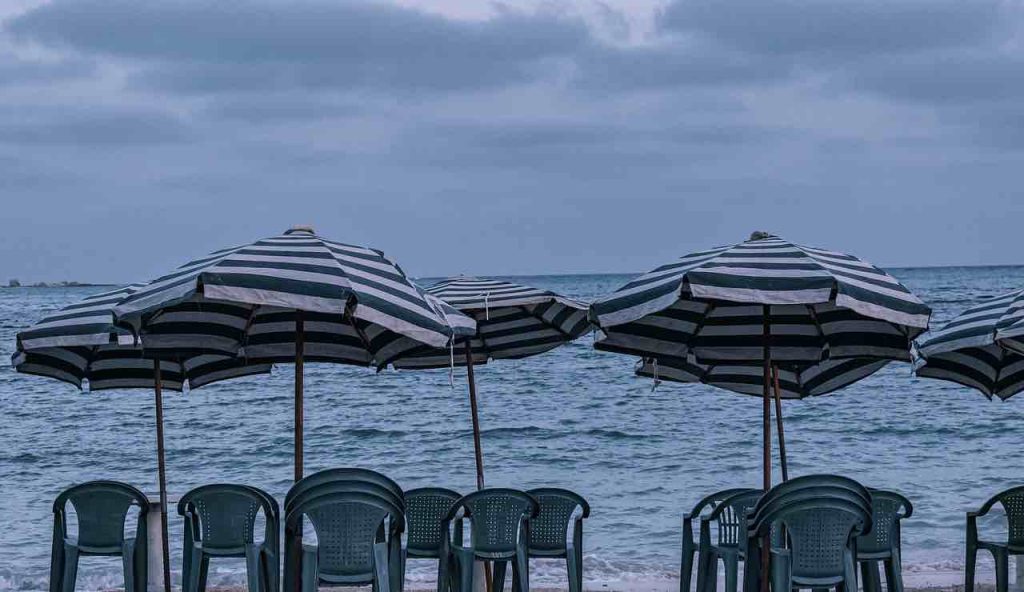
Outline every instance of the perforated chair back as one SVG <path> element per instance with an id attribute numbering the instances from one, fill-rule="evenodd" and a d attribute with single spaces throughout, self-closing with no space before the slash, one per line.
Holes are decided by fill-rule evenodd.
<path id="1" fill-rule="evenodd" d="M 348 467 L 350 468 L 335 468 L 323 470 L 307 476 L 295 483 L 286 495 L 284 510 L 285 514 L 289 513 L 298 496 L 309 490 L 314 489 L 330 483 L 341 482 L 363 482 L 376 485 L 390 492 L 396 500 L 404 500 L 404 491 L 395 481 L 380 473 L 368 469 Z"/>
<path id="2" fill-rule="evenodd" d="M 405 516 L 403 510 L 382 496 L 359 492 L 334 492 L 328 494 L 307 498 L 295 504 L 286 519 L 286 531 L 289 541 L 295 541 L 303 516 L 307 517 L 313 526 L 317 539 L 317 553 L 318 575 L 320 579 L 329 583 L 344 584 L 366 584 L 373 580 L 373 544 L 381 541 L 384 523 L 390 524 L 400 532 L 398 525 L 404 524 Z"/>
<path id="3" fill-rule="evenodd" d="M 529 521 L 529 554 L 539 556 L 563 556 L 567 551 L 567 539 L 571 518 L 579 508 L 583 519 L 590 516 L 590 507 L 587 501 L 580 495 L 568 490 L 556 488 L 537 488 L 526 492 L 539 502 L 539 513 Z"/>
<path id="4" fill-rule="evenodd" d="M 443 520 L 451 508 L 462 496 L 457 492 L 442 488 L 426 487 L 409 490 L 405 493 L 407 532 L 407 550 L 410 557 L 431 558 L 439 558 L 444 539 Z"/>
<path id="5" fill-rule="evenodd" d="M 243 554 L 245 545 L 254 543 L 255 537 L 254 529 L 257 517 L 262 510 L 268 526 L 276 523 L 277 511 L 276 504 L 268 494 L 250 486 L 231 484 L 212 484 L 196 488 L 183 495 L 177 507 L 179 515 L 184 516 L 190 514 L 196 518 L 198 530 L 195 534 L 207 552 Z"/>
<path id="6" fill-rule="evenodd" d="M 719 546 L 736 547 L 745 550 L 746 546 L 748 518 L 748 514 L 762 496 L 763 492 L 759 490 L 745 490 L 720 500 L 713 511 L 708 515 L 708 519 L 715 525 L 717 532 L 717 541 Z"/>
<path id="7" fill-rule="evenodd" d="M 524 522 L 536 516 L 539 510 L 539 502 L 524 491 L 502 488 L 481 489 L 460 499 L 449 513 L 448 519 L 452 517 L 453 512 L 462 509 L 470 521 L 471 544 L 475 552 L 482 555 L 510 555 L 515 553 L 520 534 L 524 533 Z"/>
<path id="8" fill-rule="evenodd" d="M 131 485 L 114 481 L 93 481 L 80 484 L 70 488 L 61 493 L 54 502 L 54 513 L 59 515 L 61 523 L 66 523 L 66 506 L 69 501 L 74 508 L 78 521 L 78 545 L 84 552 L 120 554 L 124 540 L 124 527 L 130 510 L 133 505 L 138 507 L 141 513 L 148 511 L 149 501 L 141 491 Z"/>
<path id="9" fill-rule="evenodd" d="M 869 532 L 859 537 L 857 541 L 857 550 L 859 555 L 888 554 L 894 549 L 900 549 L 900 520 L 911 516 L 913 510 L 910 501 L 902 495 L 895 492 L 872 489 L 872 527 Z"/>

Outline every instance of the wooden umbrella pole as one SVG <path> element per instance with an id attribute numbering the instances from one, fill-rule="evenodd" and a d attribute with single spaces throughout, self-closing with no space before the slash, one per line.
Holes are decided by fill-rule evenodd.
<path id="1" fill-rule="evenodd" d="M 776 423 L 780 452 L 780 461 L 782 477 L 783 482 L 788 481 L 788 468 L 783 423 L 779 374 L 779 370 L 777 365 L 773 365 L 774 398 L 775 406 Z"/>
<path id="2" fill-rule="evenodd" d="M 294 387 L 295 391 L 294 428 L 294 481 L 297 482 L 303 478 L 303 460 L 304 452 L 303 429 L 304 416 L 303 389 L 304 336 L 304 324 L 303 311 L 296 309 L 295 332 L 295 366 Z"/>
<path id="3" fill-rule="evenodd" d="M 763 487 L 766 492 L 771 488 L 771 438 L 770 405 L 771 332 L 770 305 L 763 305 L 763 402 L 762 409 L 763 431 Z M 761 592 L 768 592 L 769 585 L 770 539 L 770 534 L 766 534 L 762 539 L 760 584 Z"/>
<path id="4" fill-rule="evenodd" d="M 154 388 L 156 415 L 157 450 L 160 509 L 163 574 L 165 592 L 171 592 L 171 586 L 168 526 L 167 512 L 168 508 L 163 421 L 162 380 L 160 360 L 154 360 Z"/>
<path id="5" fill-rule="evenodd" d="M 477 488 L 482 490 L 485 486 L 482 449 L 479 423 L 476 390 L 474 368 L 471 345 L 468 338 L 465 343 L 465 351 L 471 412 L 475 453 L 476 473 Z"/>

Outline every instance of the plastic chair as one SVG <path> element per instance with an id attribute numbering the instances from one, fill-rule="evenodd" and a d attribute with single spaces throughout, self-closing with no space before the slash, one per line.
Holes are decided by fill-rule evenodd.
<path id="1" fill-rule="evenodd" d="M 884 567 L 886 583 L 888 592 L 903 592 L 901 561 L 901 520 L 912 516 L 913 510 L 911 502 L 901 494 L 890 491 L 870 489 L 872 497 L 872 530 L 857 539 L 857 560 L 861 569 L 861 575 L 865 592 L 880 592 L 880 564 Z"/>
<path id="2" fill-rule="evenodd" d="M 690 512 L 684 514 L 682 526 L 683 530 L 680 575 L 680 592 L 690 592 L 693 575 L 693 566 L 698 544 L 694 539 L 693 521 L 699 519 L 703 513 L 713 510 L 722 500 L 737 494 L 755 491 L 760 492 L 761 490 L 746 488 L 731 488 L 714 493 L 701 499 Z"/>
<path id="3" fill-rule="evenodd" d="M 699 540 L 699 557 L 697 571 L 697 592 L 714 592 L 717 588 L 717 570 L 718 560 L 722 561 L 725 567 L 725 582 L 727 592 L 736 592 L 738 587 L 739 562 L 745 560 L 747 545 L 747 514 L 756 504 L 763 494 L 761 490 L 747 490 L 732 495 L 721 500 L 710 514 L 701 518 Z M 711 525 L 716 529 L 716 541 L 712 542 Z"/>
<path id="4" fill-rule="evenodd" d="M 362 478 L 351 480 L 323 480 L 311 485 L 304 479 L 294 486 L 288 496 L 285 524 L 285 563 L 284 592 L 315 592 L 320 585 L 337 586 L 372 585 L 377 592 L 401 592 L 403 583 L 401 539 L 405 524 L 404 504 L 395 503 L 395 494 L 389 488 Z M 302 522 L 307 517 L 315 529 L 317 545 L 304 545 L 302 539 Z M 371 471 L 360 470 L 363 476 Z"/>
<path id="5" fill-rule="evenodd" d="M 125 483 L 101 480 L 83 483 L 72 487 L 59 494 L 53 505 L 54 520 L 50 576 L 50 592 L 74 592 L 79 558 L 85 556 L 121 556 L 126 592 L 146 592 L 148 574 L 147 567 L 147 518 L 150 502 L 140 490 Z M 135 537 L 124 537 L 124 526 L 132 506 L 139 508 Z M 74 508 L 78 522 L 77 538 L 68 533 L 66 507 L 69 501 Z"/>
<path id="6" fill-rule="evenodd" d="M 856 592 L 858 583 L 855 562 L 856 538 L 870 531 L 872 524 L 872 506 L 870 492 L 856 481 L 834 475 L 812 475 L 793 479 L 772 489 L 760 498 L 748 517 L 747 548 L 744 588 L 746 592 L 755 592 L 759 589 L 762 565 L 763 538 L 771 537 L 769 576 L 774 592 L 785 592 L 800 588 L 825 589 L 834 588 L 839 592 Z"/>
<path id="7" fill-rule="evenodd" d="M 513 592 L 529 592 L 529 564 L 528 560 L 529 522 L 537 516 L 540 509 L 539 502 L 532 496 L 522 491 L 503 488 L 490 488 L 477 491 L 463 497 L 455 503 L 444 518 L 443 529 L 445 535 L 445 554 L 451 553 L 454 560 L 452 565 L 459 582 L 459 592 L 472 592 L 474 561 L 513 562 Z M 468 519 L 470 523 L 470 545 L 454 544 L 450 536 L 451 523 L 460 518 Z M 498 591 L 504 577 L 503 571 L 499 583 L 496 570 L 492 582 L 492 590 Z M 449 577 L 447 572 L 442 579 Z"/>
<path id="8" fill-rule="evenodd" d="M 410 490 L 405 494 L 407 527 L 406 534 L 407 539 L 404 558 L 419 559 L 432 559 L 438 561 L 438 571 L 437 592 L 445 592 L 455 587 L 449 573 L 445 573 L 445 567 L 452 559 L 444 552 L 444 533 L 442 523 L 449 510 L 462 496 L 458 493 L 448 489 L 432 487 L 425 487 Z M 462 525 L 460 520 L 454 523 L 455 545 L 462 545 Z"/>
<path id="9" fill-rule="evenodd" d="M 212 484 L 195 488 L 184 495 L 178 503 L 177 511 L 184 519 L 182 592 L 205 592 L 209 561 L 213 557 L 243 557 L 246 561 L 248 590 L 252 592 L 276 592 L 279 585 L 279 534 L 280 525 L 278 504 L 269 494 L 255 487 L 233 484 Z M 257 515 L 263 511 L 265 522 L 263 541 L 257 545 L 254 532 Z"/>
<path id="10" fill-rule="evenodd" d="M 569 592 L 582 592 L 582 552 L 583 520 L 590 516 L 590 507 L 587 501 L 580 495 L 568 490 L 556 488 L 539 488 L 526 491 L 540 503 L 539 513 L 529 523 L 528 557 L 539 558 L 566 558 Z M 499 592 L 502 588 L 507 571 L 507 561 L 495 561 L 492 589 Z M 512 588 L 517 588 L 514 580 Z"/>
<path id="11" fill-rule="evenodd" d="M 297 497 L 309 490 L 318 488 L 331 483 L 342 482 L 363 482 L 375 485 L 389 492 L 397 500 L 404 500 L 404 492 L 396 482 L 382 474 L 368 469 L 347 467 L 349 468 L 334 468 L 323 470 L 305 477 L 293 485 L 286 495 L 284 510 L 285 515 L 288 514 Z"/>
<path id="12" fill-rule="evenodd" d="M 988 550 L 993 556 L 995 562 L 996 588 L 997 592 L 1007 592 L 1009 583 L 1009 556 L 1024 555 L 1024 486 L 1018 486 L 1001 492 L 989 499 L 976 512 L 967 512 L 967 524 L 965 573 L 965 592 L 973 592 L 978 550 Z M 1005 513 L 1007 528 L 1007 539 L 1000 542 L 979 539 L 976 519 L 987 514 L 997 504 L 1001 504 Z"/>

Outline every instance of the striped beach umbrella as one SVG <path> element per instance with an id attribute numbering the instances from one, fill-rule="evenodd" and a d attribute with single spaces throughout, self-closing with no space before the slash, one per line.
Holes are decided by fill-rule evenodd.
<path id="1" fill-rule="evenodd" d="M 756 365 L 761 367 L 764 487 L 770 487 L 770 397 L 773 368 L 797 368 L 825 361 L 853 358 L 909 361 L 910 341 L 926 329 L 931 310 L 889 274 L 854 256 L 795 244 L 765 233 L 755 233 L 749 241 L 691 254 L 641 276 L 591 305 L 590 318 L 601 330 L 596 349 L 665 360 L 693 359 L 700 364 Z M 776 413 L 780 410 L 781 391 L 776 397 Z"/>
<path id="2" fill-rule="evenodd" d="M 462 355 L 456 356 L 448 349 L 409 343 L 400 343 L 393 358 L 381 360 L 381 366 L 389 364 L 398 369 L 423 369 L 448 367 L 452 365 L 465 365 L 467 370 L 474 437 L 478 488 L 485 487 L 475 381 L 473 366 L 497 359 L 519 359 L 543 353 L 574 340 L 588 331 L 587 305 L 550 291 L 496 279 L 459 276 L 442 280 L 426 289 L 427 294 L 459 310 L 476 322 L 476 333 L 462 340 Z"/>
<path id="3" fill-rule="evenodd" d="M 163 421 L 163 389 L 181 391 L 186 387 L 195 388 L 224 379 L 270 372 L 270 365 L 245 364 L 243 360 L 218 354 L 202 353 L 171 359 L 155 359 L 131 332 L 114 324 L 113 307 L 139 289 L 139 285 L 130 285 L 119 289 L 93 295 L 44 318 L 28 329 L 17 334 L 16 350 L 12 357 L 12 364 L 17 372 L 53 378 L 90 391 L 137 388 L 154 389 L 158 471 L 165 589 L 170 591 L 170 569 L 168 540 L 166 478 Z"/>
<path id="4" fill-rule="evenodd" d="M 303 475 L 303 367 L 306 360 L 373 366 L 407 348 L 425 345 L 439 348 L 452 347 L 456 339 L 475 333 L 475 321 L 426 293 L 407 278 L 404 272 L 380 251 L 327 240 L 306 227 L 295 227 L 283 234 L 238 247 L 221 250 L 195 260 L 151 282 L 114 307 L 118 323 L 132 328 L 150 351 L 172 353 L 232 354 L 254 364 L 294 362 L 295 366 L 295 481 Z"/>
<path id="5" fill-rule="evenodd" d="M 865 378 L 883 368 L 890 361 L 865 358 L 826 359 L 818 363 L 790 365 L 773 365 L 773 383 L 778 385 L 777 395 L 782 399 L 799 399 L 827 394 Z M 654 379 L 685 383 L 699 382 L 741 394 L 763 397 L 763 369 L 756 364 L 720 364 L 708 365 L 700 364 L 691 357 L 682 359 L 668 358 L 645 358 L 639 361 L 635 371 L 637 375 Z"/>
<path id="6" fill-rule="evenodd" d="M 997 397 L 1004 400 L 1024 389 L 1024 348 L 1021 348 L 1020 338 L 1024 331 L 1024 289 L 990 299 L 968 309 L 939 329 L 932 331 L 918 339 L 914 345 L 914 368 L 917 376 L 951 381 L 979 390 L 988 398 Z"/>

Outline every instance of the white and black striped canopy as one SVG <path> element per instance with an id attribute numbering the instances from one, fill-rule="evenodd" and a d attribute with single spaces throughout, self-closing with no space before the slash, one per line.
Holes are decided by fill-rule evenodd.
<path id="1" fill-rule="evenodd" d="M 930 332 L 914 343 L 914 372 L 919 376 L 948 380 L 977 389 L 990 398 L 994 396 L 1005 399 L 1024 389 L 1024 357 L 1019 341 L 1024 321 L 1024 289 L 999 296 L 966 310 L 941 328 Z"/>
<path id="2" fill-rule="evenodd" d="M 428 294 L 438 298 L 473 318 L 477 325 L 477 332 L 470 341 L 474 364 L 482 364 L 491 359 L 518 359 L 542 353 L 576 339 L 588 331 L 587 305 L 546 290 L 494 279 L 460 276 L 442 280 L 427 289 Z M 386 362 L 397 368 L 436 368 L 449 366 L 453 360 L 452 352 L 444 348 L 423 346 L 411 348 Z M 464 365 L 466 361 L 464 353 L 460 347 L 454 356 L 454 363 Z"/>
<path id="3" fill-rule="evenodd" d="M 770 321 L 771 358 L 778 363 L 813 363 L 829 359 L 862 358 L 910 361 L 910 341 L 927 327 L 931 310 L 898 281 L 885 272 L 853 256 L 794 244 L 774 236 L 763 236 L 739 244 L 692 254 L 641 276 L 591 305 L 590 318 L 602 331 L 595 348 L 647 357 L 685 359 L 690 355 L 703 364 L 759 362 L 763 359 L 764 321 Z"/>
<path id="4" fill-rule="evenodd" d="M 90 390 L 124 388 L 152 388 L 156 385 L 153 353 L 144 349 L 139 341 L 127 330 L 114 325 L 112 307 L 138 290 L 140 286 L 132 285 L 115 290 L 94 295 L 46 317 L 30 328 L 17 334 L 17 349 L 11 363 L 19 372 L 55 378 L 82 388 L 86 380 Z M 162 388 L 182 391 L 186 382 L 191 389 L 224 379 L 269 372 L 270 365 L 249 364 L 230 356 L 200 353 L 160 361 Z"/>
<path id="5" fill-rule="evenodd" d="M 675 382 L 692 383 L 698 382 L 743 394 L 763 396 L 763 366 L 750 364 L 730 364 L 702 365 L 691 359 L 666 358 L 662 359 L 646 358 L 637 362 L 636 375 Z M 890 361 L 858 358 L 828 360 L 811 364 L 780 367 L 778 373 L 780 398 L 799 399 L 827 394 L 856 382 L 876 372 Z"/>
<path id="6" fill-rule="evenodd" d="M 235 354 L 255 364 L 294 361 L 297 318 L 301 314 L 304 331 L 304 356 L 306 360 L 370 365 L 378 360 L 392 358 L 405 348 L 427 344 L 437 348 L 475 332 L 474 321 L 426 293 L 407 278 L 403 271 L 379 251 L 326 240 L 301 227 L 248 245 L 218 251 L 187 264 L 147 285 L 118 304 L 114 310 L 118 322 L 135 328 L 150 351 Z"/>

